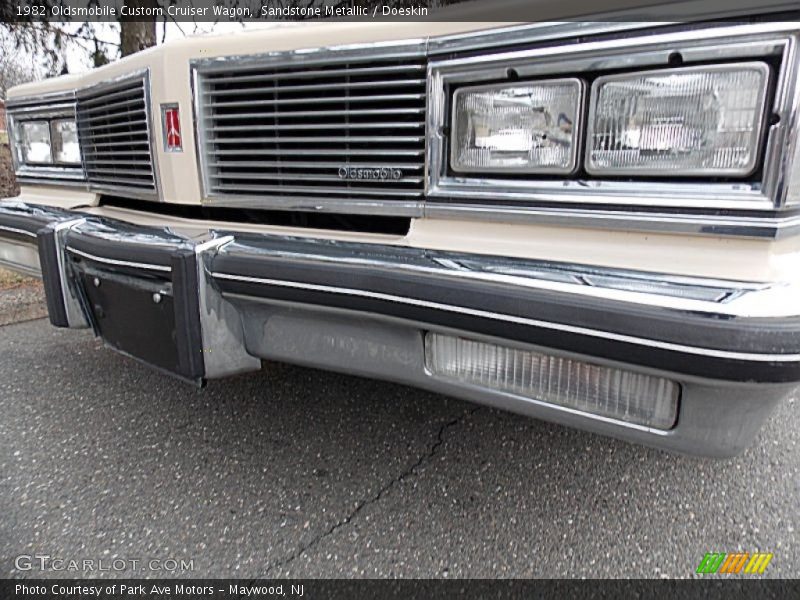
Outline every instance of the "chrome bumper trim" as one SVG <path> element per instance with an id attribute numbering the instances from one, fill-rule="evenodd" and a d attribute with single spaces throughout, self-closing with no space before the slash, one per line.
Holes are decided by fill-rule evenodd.
<path id="1" fill-rule="evenodd" d="M 200 316 L 202 345 L 204 349 L 213 349 L 217 351 L 204 352 L 204 376 L 210 379 L 260 369 L 261 359 L 249 353 L 245 343 L 245 334 L 240 316 L 233 305 L 223 298 L 213 281 L 211 274 L 211 263 L 216 252 L 233 241 L 234 236 L 219 236 L 194 246 L 198 283 L 198 308 Z"/>
<path id="2" fill-rule="evenodd" d="M 764 362 L 784 362 L 791 363 L 800 361 L 800 353 L 782 354 L 771 354 L 727 351 L 662 342 L 656 340 L 632 336 L 622 335 L 602 330 L 571 326 L 566 324 L 524 318 L 490 311 L 473 309 L 460 306 L 431 302 L 413 298 L 354 289 L 305 283 L 300 282 L 261 278 L 213 272 L 213 278 L 326 292 L 371 298 L 430 308 L 496 320 L 539 327 L 605 339 L 698 355 L 737 360 Z"/>
<path id="3" fill-rule="evenodd" d="M 115 266 L 122 266 L 137 269 L 149 270 L 167 272 L 171 272 L 171 267 L 144 263 L 139 262 L 125 261 L 102 257 L 67 246 L 66 250 L 71 253 L 93 261 Z"/>
<path id="4" fill-rule="evenodd" d="M 35 233 L 22 229 L 0 225 L 0 231 L 3 231 L 16 234 L 27 236 L 35 239 L 37 237 Z"/>

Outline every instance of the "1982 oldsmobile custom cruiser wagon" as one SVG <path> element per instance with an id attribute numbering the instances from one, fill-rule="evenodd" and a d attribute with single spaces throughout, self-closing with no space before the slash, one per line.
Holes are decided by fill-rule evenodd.
<path id="1" fill-rule="evenodd" d="M 22 195 L 0 202 L 0 263 L 43 278 L 50 320 L 56 327 L 91 328 L 112 348 L 194 384 L 260 368 L 262 359 L 285 361 L 409 384 L 532 416 L 671 450 L 711 456 L 735 455 L 750 442 L 772 409 L 800 383 L 800 145 L 798 141 L 798 22 L 767 13 L 733 21 L 717 18 L 690 23 L 574 22 L 525 24 L 457 23 L 316 23 L 216 37 L 192 38 L 152 49 L 96 70 L 14 88 L 8 96 L 8 126 Z"/>

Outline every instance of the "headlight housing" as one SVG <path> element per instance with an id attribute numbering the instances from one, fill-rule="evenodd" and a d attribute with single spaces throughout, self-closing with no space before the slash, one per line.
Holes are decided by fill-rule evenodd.
<path id="1" fill-rule="evenodd" d="M 576 168 L 577 138 L 583 93 L 583 82 L 575 78 L 531 82 L 522 84 L 507 84 L 461 88 L 454 94 L 451 157 L 451 167 L 457 172 L 570 173 Z"/>
<path id="2" fill-rule="evenodd" d="M 28 120 L 19 122 L 17 149 L 20 163 L 28 165 L 78 166 L 81 162 L 80 149 L 76 121 L 72 119 L 61 118 L 50 120 Z"/>
<path id="3" fill-rule="evenodd" d="M 800 205 L 800 130 L 796 90 L 800 75 L 796 51 L 800 28 L 796 23 L 780 22 L 741 25 L 662 29 L 594 39 L 590 35 L 573 43 L 543 42 L 530 47 L 514 46 L 507 40 L 518 33 L 507 29 L 480 38 L 480 44 L 459 55 L 452 44 L 431 44 L 442 56 L 429 61 L 429 114 L 427 126 L 426 216 L 468 218 L 589 226 L 634 227 L 643 230 L 778 236 L 774 215 L 766 213 Z M 463 147 L 456 124 L 459 91 L 479 86 L 517 87 L 558 79 L 574 78 L 585 82 L 582 127 L 576 122 L 573 136 L 579 151 L 574 170 L 557 172 L 501 168 L 468 170 L 459 165 L 458 147 Z M 586 36 L 585 29 L 568 24 L 555 27 L 530 27 L 535 34 Z M 495 43 L 512 49 L 504 51 L 485 50 Z M 602 24 L 598 31 L 609 33 Z"/>
<path id="4" fill-rule="evenodd" d="M 85 181 L 85 177 L 75 111 L 75 103 L 71 98 L 59 99 L 42 103 L 33 99 L 11 100 L 7 106 L 7 115 L 9 139 L 17 180 L 22 183 L 62 182 L 73 183 Z"/>
<path id="5" fill-rule="evenodd" d="M 80 148 L 76 121 L 71 119 L 59 119 L 51 122 L 51 129 L 52 151 L 54 162 L 58 164 L 69 165 L 78 165 L 81 161 Z"/>
<path id="6" fill-rule="evenodd" d="M 27 121 L 19 123 L 19 131 L 18 154 L 22 163 L 29 164 L 52 164 L 53 161 L 49 122 L 45 120 L 37 120 L 35 121 Z"/>
<path id="7" fill-rule="evenodd" d="M 753 63 L 705 66 L 610 75 L 598 78 L 593 84 L 587 139 L 586 171 L 596 175 L 709 176 L 747 176 L 756 168 L 763 129 L 769 70 L 765 63 Z"/>

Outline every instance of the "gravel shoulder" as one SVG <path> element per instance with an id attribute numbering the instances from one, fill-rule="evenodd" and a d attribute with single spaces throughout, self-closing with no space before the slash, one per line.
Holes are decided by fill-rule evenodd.
<path id="1" fill-rule="evenodd" d="M 40 280 L 19 275 L 0 268 L 0 326 L 35 319 L 47 317 L 47 311 L 42 284 Z"/>

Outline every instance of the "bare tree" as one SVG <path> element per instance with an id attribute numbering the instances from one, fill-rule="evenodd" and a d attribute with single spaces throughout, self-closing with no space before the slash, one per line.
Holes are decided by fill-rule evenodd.
<path id="1" fill-rule="evenodd" d="M 120 17 L 115 32 L 120 36 L 115 40 L 101 39 L 94 21 L 51 22 L 47 17 L 20 16 L 15 13 L 14 3 L 0 0 L 0 28 L 5 27 L 11 34 L 16 48 L 41 56 L 48 75 L 64 72 L 66 48 L 77 44 L 86 51 L 94 66 L 100 66 L 120 56 L 126 56 L 157 44 L 157 16 L 138 16 Z M 267 5 L 309 7 L 333 7 L 347 4 L 345 0 L 215 0 L 215 4 L 234 8 L 249 7 L 252 14 L 259 14 L 262 6 Z M 136 9 L 145 9 L 143 14 L 156 15 L 160 8 L 164 14 L 163 21 L 165 35 L 168 22 L 174 23 L 181 32 L 186 34 L 180 22 L 173 17 L 166 16 L 168 7 L 181 4 L 194 5 L 194 0 L 125 0 L 125 5 L 136 15 Z M 361 4 L 367 7 L 387 5 L 396 6 L 416 6 L 420 4 L 435 8 L 457 3 L 464 0 L 367 0 Z M 64 4 L 64 0 L 35 0 L 35 4 L 49 9 L 43 14 L 51 14 L 52 6 Z M 104 5 L 112 5 L 120 8 L 124 0 L 102 0 Z M 80 0 L 84 6 L 100 6 L 99 0 Z"/>
<path id="2" fill-rule="evenodd" d="M 33 55 L 21 50 L 15 44 L 13 38 L 0 32 L 0 99 L 5 99 L 8 89 L 17 85 L 43 78 L 46 72 Z"/>
<path id="3" fill-rule="evenodd" d="M 121 43 L 120 50 L 123 57 L 156 45 L 156 19 L 142 20 L 142 17 L 121 17 L 120 22 L 120 33 Z M 154 10 L 160 6 L 158 0 L 128 0 L 128 6 L 132 9 L 147 9 Z"/>
<path id="4" fill-rule="evenodd" d="M 9 21 L 4 19 L 2 15 L 6 6 L 0 1 L 0 37 L 10 40 L 13 53 L 21 53 L 34 57 L 36 64 L 46 77 L 66 72 L 66 56 L 68 48 L 73 47 L 86 52 L 94 66 L 100 66 L 109 62 L 119 50 L 120 42 L 101 39 L 94 23 L 90 22 Z"/>
<path id="5" fill-rule="evenodd" d="M 15 13 L 13 3 L 0 1 L 0 28 L 4 28 L 13 41 L 16 48 L 37 55 L 41 60 L 48 74 L 53 75 L 64 71 L 66 66 L 65 58 L 68 47 L 79 47 L 86 52 L 94 66 L 101 66 L 120 56 L 128 55 L 156 44 L 156 17 L 121 17 L 115 29 L 119 37 L 114 41 L 100 35 L 96 21 L 52 21 L 45 15 L 50 15 L 52 7 L 62 4 L 61 0 L 39 0 L 35 3 L 47 9 L 39 16 L 20 16 Z M 152 9 L 176 0 L 125 0 L 125 4 L 131 9 L 138 8 Z M 86 4 L 97 6 L 97 0 L 87 0 Z M 112 4 L 117 3 L 121 4 L 121 0 L 109 0 Z M 109 28 L 105 26 L 106 35 Z"/>

